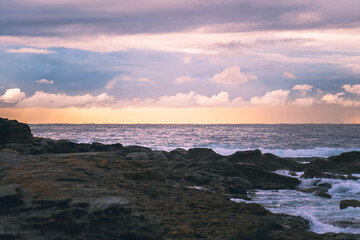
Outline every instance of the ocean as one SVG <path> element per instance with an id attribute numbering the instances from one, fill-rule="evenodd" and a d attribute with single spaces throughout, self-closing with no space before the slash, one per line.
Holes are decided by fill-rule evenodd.
<path id="1" fill-rule="evenodd" d="M 138 124 L 132 125 L 100 124 L 32 124 L 30 127 L 34 136 L 56 139 L 67 139 L 79 143 L 100 142 L 106 144 L 121 143 L 125 145 L 139 145 L 149 147 L 153 149 L 169 151 L 176 148 L 183 148 L 187 149 L 197 147 L 213 148 L 219 154 L 228 155 L 238 151 L 254 149 L 259 149 L 264 153 L 268 152 L 283 157 L 327 157 L 349 151 L 360 151 L 360 124 L 286 124 L 267 125 L 259 124 L 223 125 L 155 125 Z M 301 187 L 311 187 L 315 180 L 330 183 L 332 187 L 328 190 L 333 198 L 327 199 L 294 190 L 281 190 L 277 191 L 263 190 L 258 190 L 250 193 L 251 202 L 259 203 L 273 212 L 283 213 L 301 216 L 311 221 L 311 230 L 318 233 L 334 232 L 355 233 L 360 233 L 360 208 L 348 208 L 343 210 L 339 210 L 339 202 L 343 199 L 360 199 L 360 180 L 309 179 L 305 180 L 298 177 L 303 173 L 299 172 L 297 177 L 302 181 Z M 287 171 L 278 171 L 279 174 L 289 175 Z M 231 199 L 235 201 L 245 201 L 241 199 Z"/>
<path id="2" fill-rule="evenodd" d="M 56 139 L 67 139 L 79 143 L 83 143 L 100 142 L 106 144 L 121 143 L 124 145 L 139 145 L 148 147 L 158 150 L 164 150 L 168 151 L 179 147 L 187 149 L 197 147 L 211 148 L 220 154 L 227 155 L 231 154 L 237 151 L 256 149 L 283 157 L 326 157 L 339 154 L 346 151 L 360 151 L 360 124 L 277 124 L 273 125 L 259 124 L 221 125 L 150 125 L 142 124 L 128 125 L 106 124 L 33 124 L 29 126 L 35 136 Z"/>

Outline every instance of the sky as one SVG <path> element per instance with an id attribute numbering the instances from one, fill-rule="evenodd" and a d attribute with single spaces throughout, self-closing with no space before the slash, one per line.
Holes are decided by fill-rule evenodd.
<path id="1" fill-rule="evenodd" d="M 116 0 L 0 0 L 0 116 L 31 123 L 259 123 L 360 123 L 360 14 L 359 0 L 330 1 L 326 0 L 190 0 L 177 1 L 153 0 L 134 0 L 130 1 Z"/>

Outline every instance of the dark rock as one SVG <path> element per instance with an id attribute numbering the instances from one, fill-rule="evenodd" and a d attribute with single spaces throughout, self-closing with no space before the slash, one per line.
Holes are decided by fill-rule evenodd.
<path id="1" fill-rule="evenodd" d="M 121 151 L 125 156 L 130 153 L 139 152 L 143 152 L 149 154 L 153 153 L 152 152 L 152 149 L 145 147 L 134 145 L 129 145 L 131 146 L 126 146 L 121 149 Z"/>
<path id="2" fill-rule="evenodd" d="M 300 184 L 299 180 L 295 178 L 283 176 L 263 169 L 259 167 L 253 165 L 247 164 L 236 164 L 235 169 L 241 171 L 242 175 L 250 182 L 253 184 L 253 188 L 264 189 L 293 189 Z"/>
<path id="3" fill-rule="evenodd" d="M 266 153 L 262 155 L 260 150 L 255 150 L 253 151 L 240 151 L 226 157 L 231 163 L 245 163 L 252 164 L 270 171 L 274 171 L 282 169 L 285 169 L 293 171 L 301 171 L 307 166 L 291 159 L 283 158 L 277 156 L 269 153 Z"/>
<path id="4" fill-rule="evenodd" d="M 316 178 L 322 178 L 337 179 L 341 179 L 342 177 L 342 176 L 326 173 L 321 172 L 311 168 L 308 168 L 307 170 L 306 168 L 303 175 L 301 175 L 301 178 L 309 179 Z M 344 176 L 343 178 L 345 178 Z"/>
<path id="5" fill-rule="evenodd" d="M 16 185 L 7 185 L 3 186 L 0 186 L 0 211 L 8 210 L 10 208 L 16 207 L 21 205 L 24 204 L 24 203 L 19 194 L 19 187 Z"/>
<path id="6" fill-rule="evenodd" d="M 354 199 L 351 199 L 347 200 L 341 200 L 339 205 L 340 207 L 340 209 L 346 209 L 348 207 L 360 207 L 360 201 Z"/>
<path id="7" fill-rule="evenodd" d="M 134 153 L 130 153 L 126 155 L 126 158 L 132 160 L 147 160 L 149 158 L 147 153 L 145 152 L 132 152 Z"/>
<path id="8" fill-rule="evenodd" d="M 95 142 L 93 142 L 90 146 L 90 150 L 94 152 L 100 152 L 111 151 L 112 149 L 113 148 L 109 145 L 106 145 L 101 143 Z"/>
<path id="9" fill-rule="evenodd" d="M 246 163 L 253 163 L 259 161 L 259 160 L 261 156 L 261 151 L 257 149 L 253 151 L 238 151 L 231 155 L 227 156 L 228 160 L 233 163 L 245 162 Z"/>
<path id="10" fill-rule="evenodd" d="M 29 127 L 27 124 L 21 123 L 15 120 L 11 120 L 4 118 L 0 118 L 0 149 L 7 145 L 8 144 L 15 144 L 32 143 L 33 141 L 33 136 Z"/>
<path id="11" fill-rule="evenodd" d="M 318 190 L 314 192 L 313 195 L 325 198 L 332 198 L 332 196 L 326 192 L 322 190 Z"/>
<path id="12" fill-rule="evenodd" d="M 151 154 L 150 159 L 157 161 L 167 161 L 169 160 L 167 156 L 166 155 L 165 156 L 166 152 L 158 151 L 154 151 L 152 155 Z"/>
<path id="13" fill-rule="evenodd" d="M 349 152 L 343 153 L 337 156 L 333 156 L 328 158 L 326 161 L 322 160 L 317 160 L 310 163 L 310 167 L 316 170 L 321 171 L 336 173 L 343 174 L 360 173 L 360 152 L 354 151 L 353 152 Z"/>
<path id="14" fill-rule="evenodd" d="M 221 158 L 222 156 L 218 154 L 211 149 L 205 148 L 191 148 L 193 149 L 189 149 L 187 153 L 187 157 L 190 158 L 194 159 L 196 161 L 210 160 L 217 159 Z"/>

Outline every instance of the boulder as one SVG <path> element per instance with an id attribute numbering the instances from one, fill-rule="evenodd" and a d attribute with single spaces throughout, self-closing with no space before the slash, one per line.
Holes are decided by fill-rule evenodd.
<path id="1" fill-rule="evenodd" d="M 339 205 L 340 207 L 340 209 L 345 209 L 349 207 L 360 207 L 360 201 L 358 200 L 352 199 L 348 199 L 350 200 L 341 200 Z"/>
<path id="2" fill-rule="evenodd" d="M 230 161 L 228 162 L 237 163 L 239 162 L 252 163 L 256 162 L 260 159 L 261 155 L 261 151 L 257 149 L 256 150 L 244 151 L 238 151 L 231 155 L 227 156 L 227 159 Z"/>
<path id="3" fill-rule="evenodd" d="M 211 149 L 205 148 L 192 148 L 188 150 L 187 157 L 190 158 L 194 159 L 196 161 L 200 161 L 217 159 L 221 158 L 221 156 Z"/>
<path id="4" fill-rule="evenodd" d="M 19 144 L 28 143 L 32 143 L 33 141 L 33 136 L 29 127 L 27 124 L 21 123 L 15 120 L 11 120 L 4 118 L 0 118 L 0 148 L 4 147 L 8 144 L 14 144 L 21 143 Z"/>
<path id="5" fill-rule="evenodd" d="M 352 151 L 352 152 L 341 153 L 340 155 L 336 156 L 329 157 L 326 161 L 324 160 L 316 160 L 310 163 L 310 167 L 316 170 L 321 171 L 343 174 L 360 173 L 360 152 L 356 151 Z"/>
<path id="6" fill-rule="evenodd" d="M 318 190 L 314 192 L 313 195 L 325 198 L 332 198 L 332 196 L 326 192 L 322 190 Z"/>

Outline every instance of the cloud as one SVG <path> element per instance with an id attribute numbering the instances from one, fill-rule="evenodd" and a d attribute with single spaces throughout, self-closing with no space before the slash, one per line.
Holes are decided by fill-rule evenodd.
<path id="1" fill-rule="evenodd" d="M 320 22 L 322 18 L 321 13 L 317 12 L 303 12 L 301 13 L 287 13 L 279 17 L 282 22 L 289 24 L 294 24 L 299 25 L 304 24 L 315 23 Z"/>
<path id="2" fill-rule="evenodd" d="M 120 75 L 113 78 L 113 79 L 106 84 L 105 88 L 108 89 L 112 89 L 118 81 L 119 81 L 138 82 L 141 86 L 142 85 L 146 83 L 150 83 L 154 84 L 155 82 L 150 80 L 149 78 L 141 77 L 134 77 L 127 75 Z"/>
<path id="3" fill-rule="evenodd" d="M 307 91 L 311 91 L 313 88 L 313 86 L 311 85 L 305 84 L 301 84 L 303 85 L 295 85 L 292 89 L 292 90 L 296 90 L 301 92 L 303 96 L 305 96 Z"/>
<path id="4" fill-rule="evenodd" d="M 209 97 L 205 95 L 198 94 L 192 91 L 188 93 L 178 93 L 174 95 L 168 95 L 162 96 L 158 98 L 149 98 L 143 99 L 137 98 L 129 100 L 120 100 L 112 107 L 116 108 L 135 107 L 154 107 L 177 108 L 182 108 L 205 107 L 236 107 L 248 104 L 240 97 L 231 100 L 229 93 L 223 91 L 217 94 L 215 94 Z"/>
<path id="5" fill-rule="evenodd" d="M 182 77 L 178 77 L 174 80 L 179 84 L 181 84 L 187 82 L 192 82 L 197 81 L 197 79 L 190 76 L 180 76 Z"/>
<path id="6" fill-rule="evenodd" d="M 110 106 L 110 104 L 113 100 L 113 96 L 110 96 L 105 93 L 100 94 L 96 96 L 93 96 L 89 94 L 81 95 L 70 96 L 64 93 L 56 93 L 58 94 L 50 93 L 46 93 L 42 91 L 36 91 L 32 97 L 25 98 L 21 101 L 19 101 L 16 107 L 23 108 L 35 107 L 44 108 L 64 108 L 71 107 L 82 108 L 97 107 Z"/>
<path id="7" fill-rule="evenodd" d="M 344 89 L 346 91 L 350 93 L 354 93 L 355 94 L 360 95 L 360 84 L 350 85 L 351 84 L 346 84 L 342 86 Z"/>
<path id="8" fill-rule="evenodd" d="M 19 102 L 22 100 L 26 97 L 26 94 L 23 92 L 18 88 L 14 88 L 12 89 L 7 89 L 3 95 L 1 96 L 0 97 L 0 102 L 14 104 Z"/>
<path id="9" fill-rule="evenodd" d="M 298 78 L 293 74 L 289 72 L 284 72 L 282 76 L 284 79 L 294 79 L 294 80 Z"/>
<path id="10" fill-rule="evenodd" d="M 341 105 L 345 107 L 356 107 L 360 106 L 360 101 L 348 99 L 342 97 L 340 97 L 345 95 L 345 93 L 341 92 L 342 93 L 332 94 L 327 94 L 323 96 L 321 100 L 326 103 L 333 104 L 337 104 Z"/>
<path id="11" fill-rule="evenodd" d="M 318 101 L 314 98 L 308 97 L 310 98 L 299 98 L 294 100 L 291 104 L 298 106 L 311 106 Z"/>
<path id="12" fill-rule="evenodd" d="M 238 66 L 232 66 L 234 67 L 226 68 L 224 71 L 220 73 L 215 74 L 211 79 L 211 81 L 224 84 L 236 84 L 245 83 L 249 81 L 250 80 L 256 80 L 257 78 L 256 76 L 252 75 L 246 75 L 242 73 L 241 74 L 240 67 Z"/>
<path id="13" fill-rule="evenodd" d="M 31 48 L 21 48 L 19 49 L 9 49 L 5 52 L 12 53 L 23 53 L 40 54 L 50 54 L 55 52 L 53 51 L 43 49 Z"/>
<path id="14" fill-rule="evenodd" d="M 284 105 L 287 103 L 287 99 L 290 92 L 290 91 L 280 89 L 275 91 L 267 92 L 263 97 L 259 97 L 257 96 L 250 99 L 250 102 L 255 105 Z"/>
<path id="15" fill-rule="evenodd" d="M 37 83 L 46 84 L 52 84 L 55 82 L 53 80 L 41 79 L 36 81 Z"/>

